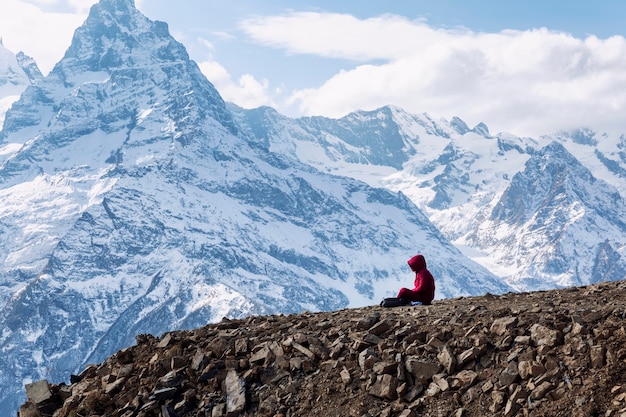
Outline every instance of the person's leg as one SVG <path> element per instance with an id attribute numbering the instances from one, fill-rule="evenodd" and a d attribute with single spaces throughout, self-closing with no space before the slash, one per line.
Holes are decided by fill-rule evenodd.
<path id="1" fill-rule="evenodd" d="M 401 303 L 406 305 L 410 304 L 412 297 L 412 291 L 406 288 L 401 288 L 399 292 L 397 298 L 403 302 Z"/>

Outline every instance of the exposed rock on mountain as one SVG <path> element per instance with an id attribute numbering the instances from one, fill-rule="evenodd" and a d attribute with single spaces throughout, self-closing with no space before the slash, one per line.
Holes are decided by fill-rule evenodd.
<path id="1" fill-rule="evenodd" d="M 509 292 L 509 283 L 522 290 L 580 285 L 624 278 L 626 163 L 624 135 L 600 134 L 588 129 L 534 139 L 492 134 L 483 122 L 471 128 L 460 119 L 436 120 L 427 114 L 411 115 L 393 106 L 350 114 L 338 120 L 318 117 L 290 119 L 269 108 L 246 110 L 227 105 L 163 23 L 150 21 L 135 8 L 132 0 L 101 0 L 78 29 L 63 59 L 42 79 L 31 59 L 17 54 L 4 79 L 18 79 L 26 89 L 8 111 L 0 136 L 0 350 L 0 414 L 15 414 L 24 382 L 48 378 L 52 384 L 134 342 L 135 335 L 195 328 L 227 317 L 242 327 L 268 315 L 333 310 L 371 305 L 413 280 L 405 260 L 419 251 L 425 254 L 437 282 L 437 298 Z M 408 390 L 417 387 L 414 378 L 382 372 L 355 375 L 349 370 L 347 386 L 355 393 L 364 384 L 385 398 L 377 377 Z M 287 354 L 317 345 L 306 337 L 292 342 L 276 341 Z M 550 368 L 543 345 L 535 341 L 534 361 Z M 420 336 L 409 354 L 436 349 Z M 243 376 L 237 367 L 226 385 L 240 389 Z M 106 381 L 114 392 L 127 382 L 116 373 Z M 488 350 L 492 361 L 504 361 L 491 347 L 502 340 L 473 347 Z M 458 345 L 451 344 L 455 357 L 470 349 L 468 340 Z M 301 371 L 319 358 L 315 356 L 284 372 Z M 534 382 L 560 385 L 560 373 Z M 513 393 L 487 387 L 501 401 Z M 397 368 L 414 374 L 403 358 Z M 205 330 L 195 338 L 213 337 L 213 330 Z M 405 335 L 394 325 L 392 333 L 404 341 Z M 248 399 L 256 390 L 246 392 L 246 407 L 256 407 Z M 453 385 L 452 368 L 448 366 L 447 384 Z M 326 320 L 328 316 L 311 314 L 311 320 Z M 459 249 L 481 262 L 481 266 L 464 256 Z M 385 348 L 376 354 L 387 360 Z M 595 375 L 580 374 L 585 382 Z"/>
<path id="2" fill-rule="evenodd" d="M 510 184 L 494 208 L 489 219 L 476 227 L 467 237 L 468 241 L 486 251 L 494 252 L 494 258 L 500 259 L 502 265 L 509 263 L 511 258 L 517 257 L 516 263 L 526 265 L 524 273 L 510 278 L 510 282 L 521 281 L 538 289 L 554 288 L 550 277 L 561 277 L 557 285 L 565 286 L 625 279 L 626 275 L 626 260 L 618 251 L 624 244 L 626 205 L 616 188 L 598 179 L 558 142 L 553 142 L 529 158 L 524 170 L 513 177 Z"/>
<path id="3" fill-rule="evenodd" d="M 358 178 L 371 184 L 402 192 L 423 210 L 444 235 L 470 256 L 518 290 L 546 289 L 626 278 L 626 259 L 623 255 L 626 232 L 624 221 L 626 182 L 626 158 L 624 154 L 624 135 L 600 135 L 588 129 L 560 133 L 539 138 L 520 138 L 505 134 L 491 135 L 486 125 L 480 123 L 471 130 L 459 117 L 449 121 L 432 119 L 428 114 L 411 115 L 396 107 L 384 107 L 377 110 L 356 112 L 338 120 L 323 118 L 286 119 L 270 109 L 236 110 L 235 115 L 245 130 L 277 151 L 295 156 L 305 163 L 338 174 Z"/>
<path id="4" fill-rule="evenodd" d="M 34 60 L 26 55 L 22 52 L 18 52 L 17 55 L 5 48 L 0 38 L 0 131 L 2 128 L 6 112 L 10 107 L 19 97 L 22 92 L 30 85 L 35 84 L 42 79 L 42 75 Z"/>
<path id="5" fill-rule="evenodd" d="M 626 281 L 557 290 L 440 300 L 431 305 L 389 309 L 370 307 L 332 312 L 285 315 L 257 316 L 239 320 L 226 320 L 191 331 L 171 332 L 158 337 L 146 334 L 137 335 L 137 345 L 116 353 L 101 363 L 87 366 L 69 385 L 50 385 L 44 380 L 27 386 L 30 401 L 22 406 L 20 417 L 48 414 L 58 417 L 81 416 L 178 416 L 352 416 L 356 417 L 477 416 L 626 416 L 626 330 L 623 323 L 626 316 Z"/>
<path id="6" fill-rule="evenodd" d="M 0 98 L 12 95 L 19 95 L 28 85 L 35 84 L 44 77 L 33 59 L 20 51 L 16 55 L 4 47 L 0 38 Z"/>
<path id="7" fill-rule="evenodd" d="M 40 70 L 37 64 L 33 58 L 21 51 L 16 54 L 16 60 L 19 66 L 23 71 L 28 78 L 30 84 L 35 84 L 39 82 L 43 79 L 43 75 Z"/>
<path id="8" fill-rule="evenodd" d="M 0 260 L 0 414 L 15 414 L 24 381 L 46 378 L 58 383 L 88 363 L 98 361 L 134 341 L 135 334 L 194 328 L 226 317 L 241 318 L 251 315 L 333 310 L 374 304 L 413 281 L 406 259 L 423 251 L 438 282 L 438 298 L 511 290 L 494 275 L 462 255 L 405 195 L 309 167 L 287 154 L 274 151 L 244 130 L 180 43 L 170 36 L 165 23 L 150 21 L 137 10 L 131 0 L 103 0 L 93 6 L 83 26 L 79 27 L 64 57 L 45 78 L 29 86 L 8 111 L 0 140 L 17 151 L 0 153 Z"/>

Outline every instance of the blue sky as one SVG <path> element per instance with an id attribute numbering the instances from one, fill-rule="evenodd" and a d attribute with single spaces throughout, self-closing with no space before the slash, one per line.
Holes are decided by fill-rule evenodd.
<path id="1" fill-rule="evenodd" d="M 586 126 L 598 130 L 626 132 L 626 24 L 626 1 L 587 1 L 451 0 L 423 1 L 389 0 L 385 1 L 223 0 L 136 0 L 137 7 L 152 20 L 166 20 L 174 37 L 186 46 L 191 56 L 226 100 L 248 108 L 269 105 L 288 116 L 319 115 L 338 118 L 353 110 L 369 110 L 389 104 L 399 106 L 412 113 L 428 113 L 435 118 L 461 117 L 471 126 L 484 121 L 492 133 L 507 132 L 525 137 Z M 0 7 L 0 33 L 5 47 L 14 52 L 21 50 L 35 59 L 46 74 L 68 48 L 74 29 L 83 22 L 94 0 L 2 0 Z"/>

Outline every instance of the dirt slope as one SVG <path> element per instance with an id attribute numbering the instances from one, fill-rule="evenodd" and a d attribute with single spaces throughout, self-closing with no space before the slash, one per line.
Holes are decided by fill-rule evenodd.
<path id="1" fill-rule="evenodd" d="M 332 312 L 252 317 L 242 320 L 227 320 L 195 330 L 168 333 L 159 338 L 149 335 L 137 335 L 137 345 L 120 351 L 101 364 L 88 366 L 80 375 L 71 377 L 72 385 L 50 385 L 44 380 L 27 386 L 28 402 L 21 407 L 20 416 L 84 417 L 89 416 L 179 416 L 320 416 L 403 416 L 619 416 L 626 417 L 626 281 L 561 290 L 441 300 L 432 305 L 386 309 L 376 306 Z"/>

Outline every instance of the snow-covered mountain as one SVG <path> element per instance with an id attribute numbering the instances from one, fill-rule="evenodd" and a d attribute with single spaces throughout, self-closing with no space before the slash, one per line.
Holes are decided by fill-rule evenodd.
<path id="1" fill-rule="evenodd" d="M 491 135 L 486 125 L 481 123 L 471 129 L 459 118 L 435 121 L 428 114 L 411 115 L 396 107 L 385 107 L 374 111 L 356 112 L 338 120 L 317 117 L 292 119 L 280 115 L 268 108 L 251 110 L 235 109 L 234 113 L 246 130 L 276 151 L 295 156 L 305 163 L 336 174 L 348 176 L 404 193 L 424 211 L 443 233 L 468 255 L 519 290 L 545 289 L 626 278 L 626 260 L 623 255 L 626 236 L 624 195 L 626 191 L 626 140 L 624 135 L 598 134 L 591 130 L 558 133 L 537 138 L 521 138 L 506 134 Z"/>
<path id="2" fill-rule="evenodd" d="M 8 109 L 19 97 L 28 85 L 37 83 L 43 76 L 33 59 L 22 52 L 18 52 L 16 56 L 4 46 L 0 37 L 0 130 L 3 123 L 5 114 Z"/>
<path id="3" fill-rule="evenodd" d="M 0 414 L 11 415 L 23 399 L 23 385 L 32 380 L 67 381 L 69 375 L 133 342 L 135 335 L 199 326 L 225 317 L 335 309 L 372 304 L 413 282 L 406 260 L 418 251 L 424 253 L 437 280 L 438 297 L 505 292 L 511 288 L 485 269 L 462 255 L 405 195 L 300 162 L 289 149 L 289 137 L 276 142 L 251 133 L 254 127 L 243 125 L 188 56 L 184 47 L 170 36 L 166 23 L 150 21 L 135 8 L 132 0 L 100 0 L 76 33 L 66 54 L 47 76 L 29 86 L 7 112 L 0 138 L 4 150 L 0 160 L 0 350 Z M 372 136 L 372 145 L 386 162 L 404 154 L 390 155 L 400 144 L 385 145 Z"/>
<path id="4" fill-rule="evenodd" d="M 517 272 L 509 277 L 509 282 L 529 288 L 546 289 L 624 279 L 626 275 L 626 263 L 620 253 L 626 241 L 626 207 L 623 199 L 616 188 L 601 180 L 596 179 L 560 142 L 552 142 L 531 157 L 527 162 L 523 171 L 516 174 L 494 207 L 489 218 L 475 225 L 471 233 L 466 236 L 467 243 L 490 253 L 493 259 L 504 265 L 518 266 Z"/>

